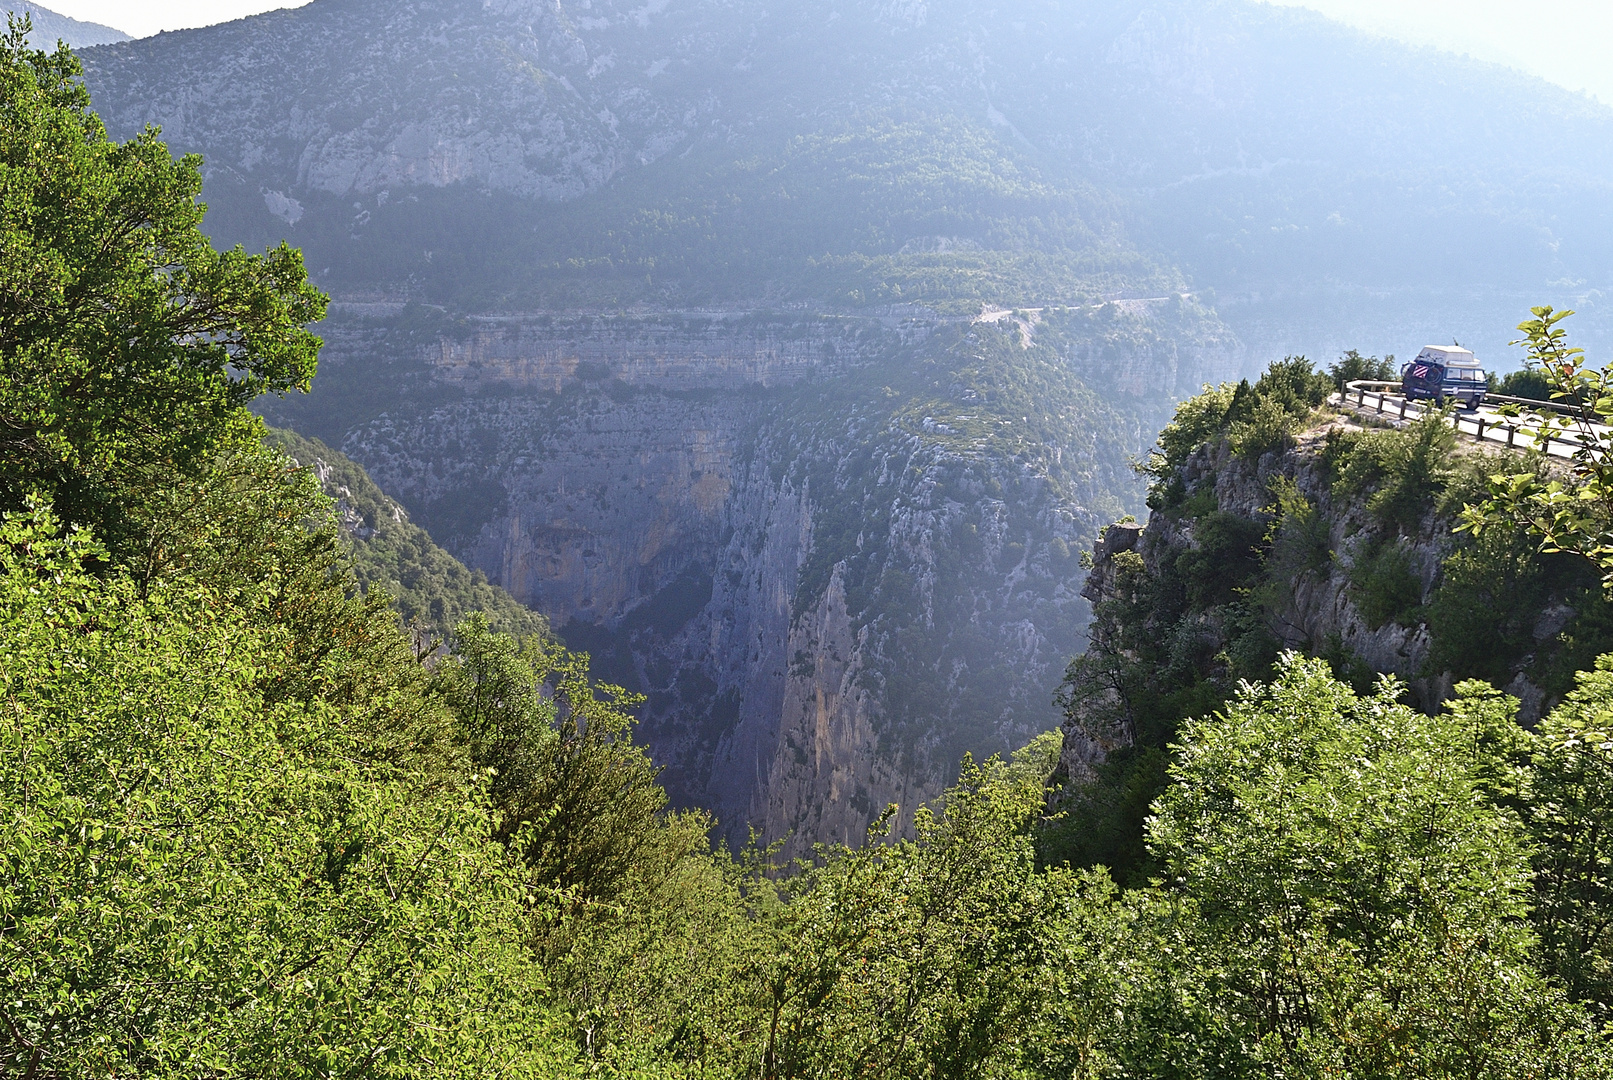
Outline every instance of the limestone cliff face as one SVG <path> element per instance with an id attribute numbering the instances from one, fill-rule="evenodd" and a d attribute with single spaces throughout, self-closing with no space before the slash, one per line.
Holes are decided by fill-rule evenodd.
<path id="1" fill-rule="evenodd" d="M 1329 432 L 1353 429 L 1351 422 L 1341 417 L 1302 436 L 1296 446 L 1247 461 L 1233 453 L 1225 439 L 1214 439 L 1191 454 L 1175 472 L 1186 498 L 1251 526 L 1255 537 L 1274 520 L 1274 481 L 1289 481 L 1314 510 L 1317 562 L 1276 576 L 1269 567 L 1260 598 L 1265 629 L 1275 636 L 1274 646 L 1348 658 L 1360 672 L 1391 673 L 1407 683 L 1410 700 L 1419 708 L 1434 711 L 1453 694 L 1453 674 L 1433 668 L 1436 628 L 1421 618 L 1370 620 L 1362 609 L 1359 564 L 1379 547 L 1385 525 L 1368 509 L 1366 493 L 1341 494 L 1324 448 Z M 1128 721 L 1123 679 L 1108 680 L 1108 669 L 1138 659 L 1122 622 L 1146 610 L 1140 632 L 1171 640 L 1171 653 L 1207 656 L 1228 648 L 1235 629 L 1225 608 L 1195 615 L 1190 606 L 1142 600 L 1148 590 L 1180 592 L 1181 565 L 1206 551 L 1207 533 L 1217 527 L 1210 515 L 1185 512 L 1180 507 L 1151 513 L 1146 524 L 1124 523 L 1109 526 L 1095 542 L 1083 594 L 1096 608 L 1087 656 L 1095 662 L 1084 669 L 1066 720 L 1061 774 L 1074 782 L 1091 779 L 1094 767 L 1137 736 Z M 1427 605 L 1442 583 L 1442 566 L 1458 545 L 1451 518 L 1429 507 L 1415 527 L 1387 538 L 1409 572 L 1410 603 Z M 1498 682 L 1521 701 L 1520 720 L 1531 724 L 1550 704 L 1549 695 L 1525 673 L 1536 655 L 1523 653 Z M 1519 611 L 1534 646 L 1543 650 L 1575 615 L 1559 596 L 1547 596 L 1539 611 Z M 1224 660 L 1210 664 L 1225 683 Z"/>
<path id="2" fill-rule="evenodd" d="M 1408 681 L 1419 706 L 1433 710 L 1451 694 L 1450 675 L 1424 675 L 1432 641 L 1427 625 L 1408 627 L 1392 620 L 1374 628 L 1351 596 L 1350 575 L 1363 546 L 1357 540 L 1376 527 L 1362 498 L 1335 498 L 1331 472 L 1320 451 L 1326 428 L 1310 432 L 1296 448 L 1249 462 L 1235 455 L 1223 441 L 1196 452 L 1181 470 L 1185 481 L 1193 490 L 1212 490 L 1221 510 L 1248 518 L 1269 519 L 1274 498 L 1270 487 L 1272 476 L 1288 476 L 1327 524 L 1327 548 L 1335 557 L 1327 573 L 1303 574 L 1289 581 L 1284 603 L 1272 622 L 1284 646 L 1315 652 L 1333 636 L 1372 670 L 1392 673 Z M 1407 554 L 1426 598 L 1438 581 L 1441 564 L 1456 546 L 1452 521 L 1431 512 L 1399 546 Z M 1157 531 L 1138 546 L 1143 553 L 1154 550 L 1156 560 L 1171 550 L 1181 551 L 1193 544 L 1192 520 L 1161 515 Z"/>
<path id="3" fill-rule="evenodd" d="M 813 840 L 859 842 L 868 823 L 890 801 L 902 805 L 900 823 L 952 778 L 962 753 L 1007 752 L 1058 721 L 1050 700 L 1065 661 L 1081 647 L 1087 615 L 1074 554 L 1137 490 L 1127 463 L 1158 425 L 1156 401 L 1112 389 L 1101 399 L 1081 377 L 1102 383 L 1101 341 L 1118 342 L 1111 318 L 1089 334 L 1086 317 L 1049 315 L 1032 328 L 1022 322 L 921 319 L 906 311 L 866 318 L 698 313 L 449 320 L 350 310 L 326 327 L 326 377 L 343 404 L 306 417 L 368 415 L 330 435 L 454 553 L 544 616 L 575 647 L 590 650 L 600 676 L 646 694 L 640 727 L 678 804 L 709 807 L 739 839 L 750 824 L 804 852 Z M 1153 361 L 1145 340 L 1127 354 L 1131 369 Z"/>
<path id="4" fill-rule="evenodd" d="M 784 835 L 792 830 L 801 838 L 858 844 L 872 817 L 888 803 L 898 803 L 897 829 L 910 825 L 914 808 L 937 793 L 935 778 L 913 773 L 912 761 L 873 753 L 879 744 L 881 703 L 864 680 L 871 631 L 867 625 L 858 626 L 847 606 L 843 564 L 837 564 L 825 594 L 798 620 L 789 638 L 788 654 L 802 659 L 791 668 L 782 700 L 775 753 L 770 765 L 761 820 L 768 835 Z M 789 847 L 800 852 L 805 845 L 793 842 Z"/>

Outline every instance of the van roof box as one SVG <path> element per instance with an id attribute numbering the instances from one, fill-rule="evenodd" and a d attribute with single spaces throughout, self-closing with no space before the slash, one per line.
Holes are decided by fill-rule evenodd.
<path id="1" fill-rule="evenodd" d="M 1478 363 L 1471 350 L 1455 346 L 1425 346 L 1417 357 L 1418 361 L 1431 362 L 1446 366 L 1473 366 Z"/>

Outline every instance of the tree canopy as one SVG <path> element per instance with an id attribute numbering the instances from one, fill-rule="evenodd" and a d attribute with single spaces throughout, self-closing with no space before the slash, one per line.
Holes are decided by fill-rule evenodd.
<path id="1" fill-rule="evenodd" d="M 14 510 L 29 493 L 47 494 L 70 520 L 97 523 L 110 542 L 129 504 L 165 475 L 194 477 L 227 442 L 253 438 L 256 428 L 242 406 L 261 393 L 309 388 L 320 343 L 306 327 L 324 315 L 325 298 L 307 282 L 300 253 L 285 244 L 263 255 L 214 251 L 202 231 L 200 159 L 174 159 L 153 128 L 125 144 L 109 141 L 81 83 L 79 61 L 64 47 L 52 54 L 27 48 L 24 24 L 13 17 L 0 47 L 0 450 L 8 464 L 0 484 L 0 502 Z"/>
<path id="2" fill-rule="evenodd" d="M 1587 558 L 1603 572 L 1605 585 L 1613 590 L 1613 427 L 1613 371 L 1591 367 L 1582 348 L 1569 346 L 1566 329 L 1559 324 L 1575 312 L 1541 305 L 1532 309 L 1534 317 L 1517 326 L 1525 336 L 1512 344 L 1526 347 L 1526 371 L 1545 381 L 1554 412 L 1531 421 L 1529 429 L 1536 446 L 1544 451 L 1548 442 L 1555 439 L 1572 446 L 1565 473 L 1537 470 L 1493 474 L 1489 496 L 1465 510 L 1461 528 L 1478 536 L 1522 527 L 1538 539 L 1540 550 L 1550 553 L 1567 552 Z M 1517 416 L 1522 408 L 1513 404 L 1505 411 Z"/>

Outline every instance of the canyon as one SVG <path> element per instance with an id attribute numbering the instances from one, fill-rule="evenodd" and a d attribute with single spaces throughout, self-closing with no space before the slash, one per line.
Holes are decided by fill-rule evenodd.
<path id="1" fill-rule="evenodd" d="M 1090 621 L 1079 556 L 1114 519 L 1143 507 L 1134 468 L 1179 400 L 1287 353 L 1397 352 L 1458 333 L 1492 363 L 1526 305 L 1562 296 L 1582 310 L 1586 344 L 1613 338 L 1599 301 L 1613 274 L 1606 215 L 1613 113 L 1532 79 L 1363 37 L 1306 12 L 1235 0 L 1027 0 L 1007 8 L 974 0 L 847 4 L 831 0 L 316 0 L 300 8 L 84 51 L 85 83 L 114 138 L 158 127 L 175 152 L 201 154 L 206 228 L 218 248 L 293 245 L 334 302 L 313 394 L 258 403 L 264 417 L 346 452 L 448 550 L 535 610 L 603 676 L 645 696 L 639 726 L 677 806 L 711 810 L 726 837 L 855 842 L 888 801 L 908 816 L 972 755 L 1007 752 L 1061 719 L 1051 698 Z M 1562 150 L 1548 176 L 1523 134 L 1544 127 Z"/>
<path id="2" fill-rule="evenodd" d="M 598 676 L 646 695 L 638 726 L 677 805 L 709 809 L 735 843 L 752 828 L 802 854 L 816 841 L 855 842 L 886 803 L 900 804 L 899 827 L 952 776 L 963 753 L 1007 752 L 1059 721 L 1051 699 L 1067 658 L 1081 648 L 1087 616 L 1075 555 L 1138 495 L 1129 465 L 1158 427 L 1160 394 L 1228 376 L 1241 360 L 1237 343 L 1209 312 L 1178 299 L 945 320 L 912 309 L 858 317 L 806 312 L 724 312 L 465 318 L 365 304 L 339 308 L 326 323 L 321 396 L 261 403 L 265 416 L 337 444 L 452 552 L 545 616 L 569 645 L 589 651 Z"/>

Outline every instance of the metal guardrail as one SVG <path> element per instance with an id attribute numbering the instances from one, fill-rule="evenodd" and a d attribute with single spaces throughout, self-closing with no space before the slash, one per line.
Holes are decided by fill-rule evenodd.
<path id="1" fill-rule="evenodd" d="M 1353 407 L 1358 411 L 1402 419 L 1417 419 L 1429 414 L 1430 409 L 1399 394 L 1400 383 L 1357 379 L 1347 384 L 1344 390 L 1333 395 L 1339 404 Z M 1531 425 L 1526 418 L 1504 418 L 1456 413 L 1450 419 L 1458 434 L 1473 436 L 1479 441 L 1499 444 L 1511 449 L 1539 447 L 1539 421 Z M 1571 439 L 1554 434 L 1545 440 L 1544 452 L 1549 456 L 1568 458 L 1587 445 L 1605 445 L 1613 440 L 1613 430 L 1601 425 L 1585 425 L 1586 430 Z M 1544 408 L 1573 415 L 1576 410 L 1547 403 L 1495 395 L 1486 395 L 1481 401 L 1524 404 L 1533 409 Z"/>

